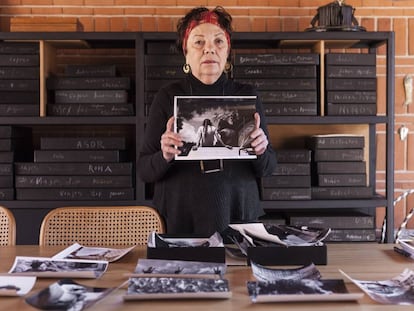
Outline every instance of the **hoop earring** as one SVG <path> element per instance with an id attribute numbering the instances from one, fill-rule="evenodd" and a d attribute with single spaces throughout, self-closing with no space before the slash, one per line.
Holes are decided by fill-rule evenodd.
<path id="1" fill-rule="evenodd" d="M 224 67 L 224 72 L 227 73 L 231 72 L 233 68 L 233 66 L 230 62 L 226 62 L 225 66 Z"/>
<path id="2" fill-rule="evenodd" d="M 191 72 L 191 68 L 189 64 L 185 63 L 182 68 L 184 73 L 188 74 L 189 73 Z"/>

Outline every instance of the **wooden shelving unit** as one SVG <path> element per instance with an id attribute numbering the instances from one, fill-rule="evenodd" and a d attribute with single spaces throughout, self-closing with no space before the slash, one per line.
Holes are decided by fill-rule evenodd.
<path id="1" fill-rule="evenodd" d="M 19 33 L 0 33 L 0 41 L 34 41 L 39 43 L 40 51 L 40 99 L 39 116 L 31 117 L 14 117 L 0 116 L 0 125 L 25 125 L 42 131 L 46 129 L 78 127 L 103 127 L 109 130 L 114 127 L 118 130 L 132 131 L 130 147 L 134 157 L 138 154 L 145 126 L 146 116 L 144 104 L 145 100 L 145 60 L 147 43 L 167 42 L 174 43 L 176 34 L 151 32 L 137 33 L 93 33 L 75 32 Z M 321 200 L 299 201 L 262 201 L 265 211 L 274 211 L 286 209 L 321 209 L 354 208 L 369 209 L 375 212 L 376 208 L 384 207 L 386 211 L 387 225 L 386 240 L 393 243 L 394 218 L 393 214 L 394 166 L 394 32 L 276 32 L 272 33 L 234 33 L 232 47 L 234 51 L 308 50 L 323 55 L 334 49 L 339 49 L 345 52 L 349 49 L 361 49 L 385 58 L 386 89 L 381 91 L 386 98 L 386 110 L 384 114 L 373 116 L 349 117 L 327 116 L 324 111 L 324 62 L 321 56 L 320 71 L 320 112 L 318 116 L 307 116 L 271 117 L 267 118 L 272 143 L 276 148 L 279 143 L 296 135 L 312 132 L 316 133 L 349 132 L 362 134 L 366 139 L 368 148 L 366 152 L 368 179 L 369 184 L 375 187 L 376 183 L 377 125 L 385 128 L 386 144 L 383 151 L 386 156 L 385 171 L 386 184 L 384 193 L 367 200 Z M 48 101 L 45 81 L 50 74 L 58 72 L 66 51 L 112 50 L 132 52 L 132 56 L 127 53 L 127 61 L 133 68 L 135 116 L 94 117 L 55 117 L 47 115 L 46 108 Z M 12 209 L 16 216 L 18 227 L 17 239 L 19 244 L 36 244 L 41 220 L 47 211 L 59 206 L 104 205 L 122 205 L 151 204 L 147 186 L 135 177 L 135 200 L 128 201 L 0 201 L 1 204 Z M 79 59 L 86 61 L 97 62 L 95 58 L 87 53 Z"/>

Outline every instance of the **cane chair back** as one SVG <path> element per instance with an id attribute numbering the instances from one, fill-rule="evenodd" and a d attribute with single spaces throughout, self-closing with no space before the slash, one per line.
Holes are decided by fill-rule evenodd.
<path id="1" fill-rule="evenodd" d="M 39 239 L 39 245 L 44 246 L 48 245 L 50 246 L 57 245 L 66 246 L 76 243 L 87 246 L 117 246 L 146 245 L 147 243 L 149 234 L 153 231 L 160 233 L 164 233 L 164 223 L 158 212 L 153 208 L 146 206 L 93 206 L 91 207 L 61 207 L 50 211 L 44 218 L 41 225 Z"/>
<path id="2" fill-rule="evenodd" d="M 15 218 L 11 211 L 5 207 L 1 206 L 0 207 L 0 246 L 8 246 L 15 245 L 16 241 L 16 225 Z"/>

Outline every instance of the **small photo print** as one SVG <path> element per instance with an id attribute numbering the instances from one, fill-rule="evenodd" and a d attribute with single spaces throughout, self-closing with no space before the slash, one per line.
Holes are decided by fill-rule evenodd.
<path id="1" fill-rule="evenodd" d="M 30 275 L 40 277 L 55 278 L 59 277 L 98 278 L 107 270 L 108 265 L 108 261 L 88 260 L 60 259 L 37 257 L 32 257 L 16 256 L 15 261 L 12 267 L 9 271 L 9 273 L 20 275 Z"/>
<path id="2" fill-rule="evenodd" d="M 182 153 L 174 158 L 177 160 L 198 160 L 221 159 L 255 159 L 256 156 L 250 144 L 251 142 L 250 135 L 255 126 L 254 115 L 256 111 L 257 96 L 174 96 L 174 113 L 175 119 L 174 130 L 182 136 L 184 144 L 180 149 Z"/>
<path id="3" fill-rule="evenodd" d="M 282 302 L 317 301 L 348 301 L 361 299 L 363 297 L 363 293 L 349 293 L 343 280 L 341 279 L 281 279 L 273 282 L 265 282 L 247 281 L 247 287 L 248 293 L 253 303 Z"/>
<path id="4" fill-rule="evenodd" d="M 137 265 L 135 269 L 135 273 L 144 274 L 164 274 L 166 275 L 171 274 L 175 275 L 186 274 L 202 275 L 207 274 L 221 276 L 225 274 L 226 270 L 226 264 L 222 263 L 204 262 L 195 261 L 179 260 L 148 259 L 142 259 L 142 258 L 138 260 Z"/>
<path id="5" fill-rule="evenodd" d="M 116 261 L 125 255 L 135 247 L 135 246 L 130 247 L 117 249 L 116 248 L 94 247 L 85 246 L 75 243 L 70 246 L 66 248 L 54 256 L 53 255 L 53 259 L 68 259 L 83 260 L 81 259 L 90 260 L 101 260 L 105 261 L 112 262 Z"/>
<path id="6" fill-rule="evenodd" d="M 79 311 L 85 309 L 104 297 L 112 291 L 112 288 L 101 288 L 85 286 L 77 283 L 70 279 L 63 279 L 52 284 L 46 288 L 25 299 L 27 303 L 36 308 L 44 310 L 56 310 Z"/>
<path id="7" fill-rule="evenodd" d="M 202 278 L 172 277 L 133 277 L 129 279 L 128 288 L 127 292 L 124 296 L 124 300 L 143 300 L 176 299 L 226 299 L 230 298 L 232 294 L 230 290 L 228 281 L 225 279 L 214 279 Z"/>
<path id="8" fill-rule="evenodd" d="M 410 269 L 406 268 L 402 273 L 390 279 L 382 280 L 362 280 L 354 279 L 341 270 L 339 271 L 362 290 L 373 300 L 379 303 L 383 304 L 406 305 L 414 305 L 414 271 Z"/>

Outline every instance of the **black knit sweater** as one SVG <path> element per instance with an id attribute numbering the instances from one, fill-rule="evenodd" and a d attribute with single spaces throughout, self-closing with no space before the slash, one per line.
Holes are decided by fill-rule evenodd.
<path id="1" fill-rule="evenodd" d="M 238 83 L 230 80 L 223 74 L 218 81 L 212 85 L 206 85 L 190 75 L 181 81 L 172 83 L 160 89 L 152 103 L 141 151 L 138 160 L 138 169 L 141 179 L 145 182 L 154 184 L 154 204 L 165 219 L 168 233 L 209 235 L 215 232 L 221 232 L 232 222 L 245 222 L 255 220 L 263 213 L 259 199 L 258 178 L 271 174 L 274 170 L 276 163 L 275 153 L 269 145 L 265 153 L 254 160 L 224 160 L 224 171 L 206 174 L 201 173 L 199 161 L 176 161 L 166 162 L 162 155 L 160 147 L 160 139 L 166 127 L 167 120 L 173 115 L 174 105 L 174 96 L 181 95 L 231 95 L 235 96 L 248 95 L 257 95 L 255 91 L 251 86 Z M 261 104 L 259 100 L 256 108 L 261 117 L 261 128 L 268 134 Z"/>

